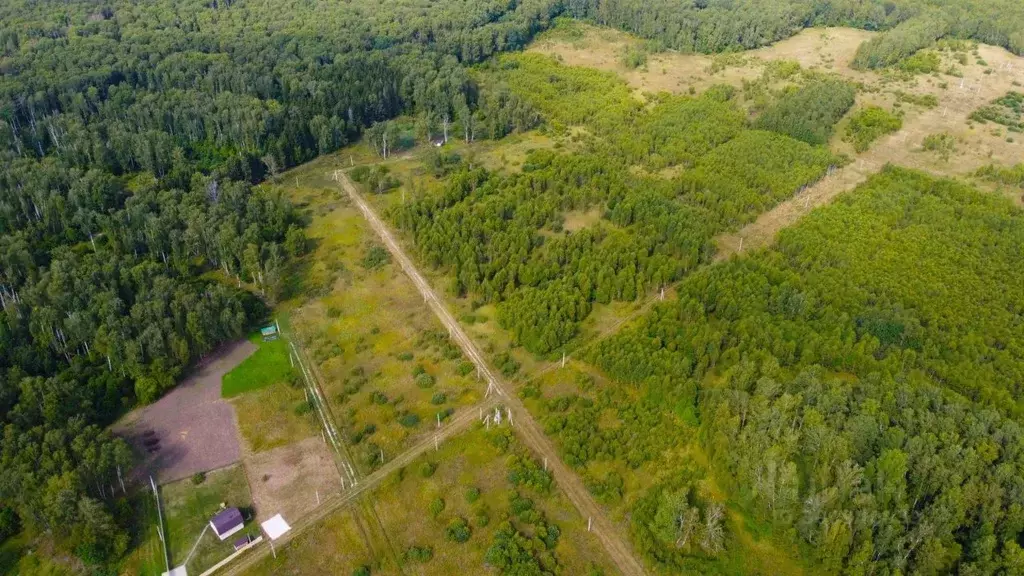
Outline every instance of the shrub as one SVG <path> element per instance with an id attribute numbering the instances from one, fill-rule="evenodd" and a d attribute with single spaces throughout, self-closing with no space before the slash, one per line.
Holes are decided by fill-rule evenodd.
<path id="1" fill-rule="evenodd" d="M 419 547 L 421 546 L 411 546 L 404 554 L 406 560 L 421 563 L 425 563 L 429 561 L 433 558 L 433 548 L 429 546 Z"/>
<path id="2" fill-rule="evenodd" d="M 904 71 L 913 74 L 927 74 L 939 71 L 941 61 L 938 53 L 932 51 L 922 50 L 911 56 L 900 61 L 898 67 Z"/>
<path id="3" fill-rule="evenodd" d="M 431 516 L 436 519 L 446 508 L 446 504 L 444 500 L 440 497 L 436 497 L 428 504 L 428 510 Z"/>
<path id="4" fill-rule="evenodd" d="M 446 528 L 446 538 L 451 541 L 459 543 L 465 543 L 471 538 L 471 529 L 465 519 L 460 517 L 452 520 Z"/>
<path id="5" fill-rule="evenodd" d="M 502 374 L 507 377 L 511 377 L 517 373 L 521 365 L 507 352 L 503 352 L 495 357 L 495 362 L 498 366 Z"/>
<path id="6" fill-rule="evenodd" d="M 386 249 L 382 246 L 374 244 L 367 251 L 361 263 L 364 268 L 371 270 L 378 268 L 386 264 L 390 261 L 390 255 Z"/>
<path id="7" fill-rule="evenodd" d="M 422 389 L 428 389 L 434 386 L 436 382 L 435 377 L 425 372 L 420 374 L 415 377 L 415 382 L 418 387 Z"/>
<path id="8" fill-rule="evenodd" d="M 486 510 L 481 509 L 476 512 L 474 520 L 477 527 L 483 528 L 489 525 L 490 517 Z"/>
<path id="9" fill-rule="evenodd" d="M 412 428 L 417 426 L 420 422 L 420 417 L 414 413 L 408 412 L 399 417 L 399 423 L 403 426 L 407 428 Z"/>
<path id="10" fill-rule="evenodd" d="M 353 572 L 351 576 L 371 576 L 371 571 L 370 567 L 365 565 L 357 567 Z"/>
<path id="11" fill-rule="evenodd" d="M 461 376 L 465 376 L 471 373 L 475 370 L 475 366 L 472 362 L 464 361 L 458 365 L 457 369 L 457 373 Z"/>
<path id="12" fill-rule="evenodd" d="M 420 474 L 423 478 L 427 478 L 432 477 L 435 472 L 437 468 L 437 464 L 433 462 L 426 462 L 420 466 Z"/>
<path id="13" fill-rule="evenodd" d="M 852 144 L 857 152 L 862 152 L 868 149 L 872 143 L 883 135 L 898 131 L 902 126 L 902 118 L 876 106 L 868 106 L 853 114 L 844 139 Z"/>
<path id="14" fill-rule="evenodd" d="M 371 394 L 371 403 L 379 405 L 384 405 L 388 403 L 388 398 L 382 391 L 374 390 Z"/>
<path id="15" fill-rule="evenodd" d="M 471 504 L 475 502 L 480 498 L 481 492 L 479 488 L 475 487 L 468 487 L 465 492 L 465 498 L 466 502 Z"/>
<path id="16" fill-rule="evenodd" d="M 443 392 L 435 392 L 431 399 L 431 403 L 435 405 L 439 405 L 444 404 L 447 400 L 447 394 Z"/>
<path id="17" fill-rule="evenodd" d="M 305 415 L 311 412 L 313 408 L 312 401 L 305 400 L 297 404 L 294 409 L 294 413 L 299 416 Z"/>
<path id="18" fill-rule="evenodd" d="M 414 357 L 413 353 L 411 352 L 403 352 L 397 356 L 397 359 L 401 361 L 411 361 Z"/>
<path id="19" fill-rule="evenodd" d="M 202 484 L 205 480 L 206 476 L 204 472 L 197 472 L 191 477 L 191 481 L 193 485 L 198 485 Z"/>

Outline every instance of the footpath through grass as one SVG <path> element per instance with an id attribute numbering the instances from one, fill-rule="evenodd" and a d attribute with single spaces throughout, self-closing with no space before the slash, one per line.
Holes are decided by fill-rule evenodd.
<path id="1" fill-rule="evenodd" d="M 287 382 L 293 376 L 293 370 L 289 357 L 289 350 L 287 342 L 281 337 L 272 341 L 264 341 L 257 331 L 249 338 L 259 349 L 231 371 L 224 375 L 222 382 L 222 397 L 228 398 L 280 382 Z"/>

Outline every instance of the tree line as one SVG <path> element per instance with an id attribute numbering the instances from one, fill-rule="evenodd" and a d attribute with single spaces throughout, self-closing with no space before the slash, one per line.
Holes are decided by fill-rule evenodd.
<path id="1" fill-rule="evenodd" d="M 846 26 L 883 32 L 878 38 L 867 43 L 858 56 L 858 62 L 874 67 L 891 64 L 944 36 L 968 39 L 1004 47 L 1017 54 L 1024 54 L 1024 7 L 1014 0 L 834 0 L 824 2 L 816 0 L 698 0 L 682 3 L 671 0 L 566 0 L 566 12 L 574 17 L 625 30 L 643 38 L 655 40 L 670 48 L 688 52 L 712 53 L 758 48 L 792 36 L 804 28 L 815 26 Z"/>
<path id="2" fill-rule="evenodd" d="M 476 124 L 457 126 L 464 132 L 499 135 L 529 123 L 530 112 L 516 106 L 515 97 L 496 89 L 483 96 L 464 67 L 500 51 L 521 48 L 559 9 L 549 0 L 435 3 L 427 13 L 412 5 L 351 2 L 328 6 L 300 3 L 164 0 L 142 4 L 118 0 L 104 4 L 77 0 L 66 3 L 11 3 L 0 7 L 0 423 L 0 515 L 5 536 L 15 524 L 32 533 L 51 532 L 59 550 L 74 553 L 97 571 L 116 562 L 128 545 L 129 516 L 110 487 L 131 476 L 131 455 L 124 443 L 103 430 L 130 407 L 159 398 L 195 361 L 224 341 L 238 338 L 283 295 L 288 258 L 307 249 L 301 222 L 284 197 L 251 185 L 358 138 L 365 128 L 403 113 L 422 115 L 438 124 L 475 115 Z"/>

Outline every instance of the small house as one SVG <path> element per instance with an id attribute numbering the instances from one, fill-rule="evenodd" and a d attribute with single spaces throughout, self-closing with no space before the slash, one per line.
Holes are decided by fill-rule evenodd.
<path id="1" fill-rule="evenodd" d="M 442 136 L 441 138 L 437 138 L 433 140 L 432 141 L 433 146 L 439 148 L 444 146 L 446 142 Z"/>
<path id="2" fill-rule="evenodd" d="M 251 543 L 252 539 L 250 535 L 246 535 L 239 539 L 234 542 L 234 550 L 238 551 L 246 547 Z"/>
<path id="3" fill-rule="evenodd" d="M 235 507 L 223 509 L 211 519 L 210 524 L 218 538 L 222 541 L 239 531 L 243 528 L 244 521 L 240 511 Z"/>

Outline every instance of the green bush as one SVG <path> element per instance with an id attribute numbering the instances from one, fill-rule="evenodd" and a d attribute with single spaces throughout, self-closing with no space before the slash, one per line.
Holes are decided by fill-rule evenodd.
<path id="1" fill-rule="evenodd" d="M 416 376 L 414 380 L 417 386 L 422 389 L 427 389 L 431 388 L 435 385 L 436 381 L 435 377 L 430 374 L 424 372 Z"/>
<path id="2" fill-rule="evenodd" d="M 450 541 L 461 543 L 465 543 L 470 539 L 472 531 L 465 519 L 460 517 L 452 520 L 446 528 L 446 538 Z"/>
<path id="3" fill-rule="evenodd" d="M 409 428 L 417 427 L 421 420 L 419 416 L 414 413 L 407 412 L 400 416 L 398 420 L 400 424 L 404 427 Z"/>
<path id="4" fill-rule="evenodd" d="M 913 74 L 928 74 L 939 71 L 941 60 L 938 53 L 928 50 L 929 51 L 922 50 L 911 56 L 902 60 L 898 63 L 898 67 L 904 71 Z"/>
<path id="5" fill-rule="evenodd" d="M 206 480 L 206 476 L 204 472 L 197 472 L 191 476 L 191 481 L 193 485 L 200 485 Z"/>
<path id="6" fill-rule="evenodd" d="M 435 392 L 431 399 L 431 403 L 435 405 L 439 405 L 444 404 L 447 400 L 447 394 L 443 392 Z"/>
<path id="7" fill-rule="evenodd" d="M 404 555 L 405 560 L 420 563 L 424 563 L 428 562 L 433 558 L 434 552 L 432 547 L 428 546 L 412 546 L 407 549 Z"/>
<path id="8" fill-rule="evenodd" d="M 854 148 L 858 152 L 866 151 L 873 142 L 884 135 L 898 131 L 902 126 L 902 118 L 876 106 L 868 106 L 861 109 L 852 116 L 844 140 L 853 144 Z"/>
<path id="9" fill-rule="evenodd" d="M 436 519 L 445 509 L 446 505 L 445 501 L 440 497 L 436 497 L 432 499 L 428 506 L 428 511 L 432 517 Z"/>
<path id="10" fill-rule="evenodd" d="M 432 477 L 436 471 L 438 466 L 435 462 L 426 462 L 421 465 L 420 469 L 420 473 L 421 477 L 426 478 Z"/>
<path id="11" fill-rule="evenodd" d="M 458 365 L 457 369 L 457 373 L 461 376 L 465 376 L 471 373 L 475 370 L 475 365 L 468 361 L 463 361 Z"/>
<path id="12" fill-rule="evenodd" d="M 477 501 L 480 497 L 481 493 L 480 489 L 474 486 L 467 488 L 464 495 L 466 502 L 471 504 Z"/>
<path id="13" fill-rule="evenodd" d="M 376 269 L 390 262 L 390 255 L 385 247 L 375 244 L 368 249 L 361 262 L 362 265 L 365 269 L 372 270 Z"/>
<path id="14" fill-rule="evenodd" d="M 371 576 L 371 570 L 369 566 L 364 565 L 358 567 L 353 571 L 352 576 Z"/>

